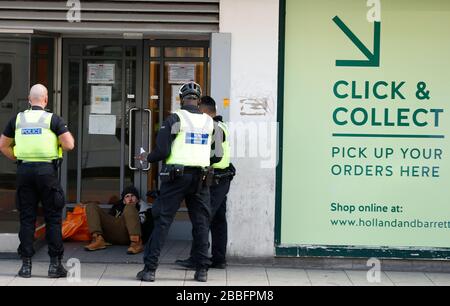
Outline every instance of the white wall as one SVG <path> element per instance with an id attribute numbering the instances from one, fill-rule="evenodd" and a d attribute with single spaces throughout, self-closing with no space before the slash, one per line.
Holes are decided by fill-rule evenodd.
<path id="1" fill-rule="evenodd" d="M 275 176 L 275 162 L 268 168 L 268 153 L 275 161 L 276 151 L 276 132 L 269 133 L 271 124 L 276 122 L 278 52 L 279 0 L 220 0 L 220 33 L 231 33 L 232 44 L 231 57 L 231 85 L 230 124 L 236 127 L 232 144 L 235 157 L 231 160 L 239 172 L 233 181 L 227 206 L 228 230 L 228 256 L 251 257 L 274 257 Z M 250 129 L 252 136 L 247 139 L 242 135 L 243 125 Z M 251 103 L 260 103 L 258 108 L 254 108 Z M 245 146 L 245 157 L 242 151 L 242 146 Z"/>

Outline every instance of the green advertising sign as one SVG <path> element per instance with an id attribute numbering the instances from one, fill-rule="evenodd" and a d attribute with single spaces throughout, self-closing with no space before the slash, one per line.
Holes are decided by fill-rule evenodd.
<path id="1" fill-rule="evenodd" d="M 280 234 L 279 244 L 289 246 L 309 245 L 405 248 L 450 248 L 450 110 L 450 2 L 446 0 L 389 0 L 286 0 L 283 123 L 282 179 Z"/>

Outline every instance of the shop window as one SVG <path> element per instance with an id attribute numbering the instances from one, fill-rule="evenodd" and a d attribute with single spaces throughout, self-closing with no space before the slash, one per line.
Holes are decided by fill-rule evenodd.
<path id="1" fill-rule="evenodd" d="M 30 59 L 30 81 L 31 85 L 37 84 L 41 84 L 45 86 L 48 90 L 48 104 L 47 109 L 54 111 L 54 103 L 53 99 L 54 87 L 53 73 L 54 65 L 53 66 L 54 58 L 54 39 L 52 38 L 36 37 L 32 39 Z"/>
<path id="2" fill-rule="evenodd" d="M 166 47 L 165 50 L 165 56 L 168 57 L 204 57 L 204 48 L 202 47 Z"/>
<path id="3" fill-rule="evenodd" d="M 161 51 L 160 53 L 160 48 L 158 47 L 151 47 L 150 50 L 150 57 L 160 57 Z"/>

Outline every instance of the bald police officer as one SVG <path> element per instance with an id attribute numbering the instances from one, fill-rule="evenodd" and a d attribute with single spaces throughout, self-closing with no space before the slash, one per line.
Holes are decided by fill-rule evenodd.
<path id="1" fill-rule="evenodd" d="M 62 157 L 62 150 L 68 151 L 74 149 L 74 140 L 62 118 L 44 110 L 48 103 L 48 93 L 46 87 L 40 84 L 36 84 L 31 88 L 29 96 L 30 109 L 19 113 L 9 122 L 0 138 L 0 150 L 8 159 L 17 160 L 17 187 L 16 204 L 20 214 L 20 230 L 19 235 L 20 243 L 18 252 L 22 259 L 23 263 L 18 275 L 25 278 L 31 277 L 32 264 L 31 259 L 35 252 L 33 246 L 38 203 L 41 202 L 44 210 L 46 227 L 46 238 L 48 245 L 48 253 L 51 259 L 48 274 L 51 278 L 65 277 L 67 272 L 61 263 L 64 250 L 63 246 L 61 229 L 62 219 L 62 211 L 65 204 L 64 194 L 59 182 L 57 168 L 58 162 Z"/>

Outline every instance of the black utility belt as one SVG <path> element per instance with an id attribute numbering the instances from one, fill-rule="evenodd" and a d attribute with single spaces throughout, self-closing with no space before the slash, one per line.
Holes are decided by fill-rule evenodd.
<path id="1" fill-rule="evenodd" d="M 232 177 L 235 175 L 230 171 L 224 171 L 218 172 L 216 169 L 214 173 L 214 178 L 217 179 L 222 179 Z"/>
<path id="2" fill-rule="evenodd" d="M 175 180 L 175 179 L 184 175 L 184 168 L 186 168 L 182 165 L 164 165 L 161 170 L 160 174 L 160 178 L 162 182 L 170 182 Z"/>
<path id="3" fill-rule="evenodd" d="M 214 172 L 214 179 L 218 180 L 225 178 L 232 178 L 235 176 L 236 172 L 236 170 L 235 168 L 231 163 L 230 166 L 224 169 L 215 169 Z"/>
<path id="4" fill-rule="evenodd" d="M 56 167 L 56 168 L 59 167 L 62 161 L 63 160 L 56 159 L 58 160 L 46 161 L 31 161 L 21 160 L 17 160 L 17 165 L 38 166 L 41 165 L 52 165 Z"/>
<path id="5" fill-rule="evenodd" d="M 17 160 L 18 164 L 51 164 L 54 162 L 50 161 L 27 161 Z"/>
<path id="6" fill-rule="evenodd" d="M 201 167 L 185 166 L 181 166 L 183 167 L 185 172 L 188 171 L 193 172 L 197 172 L 202 171 L 205 169 Z"/>
<path id="7" fill-rule="evenodd" d="M 199 181 L 203 181 L 207 184 L 210 185 L 212 182 L 214 174 L 214 170 L 210 167 L 196 167 L 180 165 L 172 164 L 166 165 L 163 166 L 161 171 L 159 175 L 162 182 L 172 182 L 177 178 L 182 176 L 185 174 L 199 174 L 202 179 Z"/>

